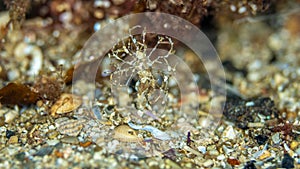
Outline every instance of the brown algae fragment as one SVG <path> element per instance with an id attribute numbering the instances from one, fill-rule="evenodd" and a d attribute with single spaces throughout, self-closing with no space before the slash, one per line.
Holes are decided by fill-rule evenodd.
<path id="1" fill-rule="evenodd" d="M 9 83 L 9 84 L 1 89 L 0 90 L 0 103 L 4 105 L 27 105 L 36 103 L 36 102 L 38 99 L 38 94 L 31 90 L 30 87 L 27 86 L 22 84 L 14 83 Z"/>

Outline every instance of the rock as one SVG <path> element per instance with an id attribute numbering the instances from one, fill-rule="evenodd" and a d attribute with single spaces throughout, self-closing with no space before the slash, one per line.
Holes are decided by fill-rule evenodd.
<path id="1" fill-rule="evenodd" d="M 294 168 L 294 159 L 287 153 L 283 155 L 285 156 L 284 157 L 282 161 L 282 166 L 280 167 L 284 168 L 288 168 L 286 169 L 293 168 Z"/>
<path id="2" fill-rule="evenodd" d="M 255 138 L 258 144 L 260 145 L 264 145 L 268 139 L 268 136 L 264 135 L 258 135 L 256 136 L 255 137 Z"/>
<path id="3" fill-rule="evenodd" d="M 6 130 L 6 138 L 8 138 L 9 140 L 10 137 L 15 135 L 15 132 L 10 130 Z"/>
<path id="4" fill-rule="evenodd" d="M 263 160 L 271 156 L 271 153 L 267 150 L 265 151 L 259 156 L 259 160 Z"/>
<path id="5" fill-rule="evenodd" d="M 0 127 L 5 125 L 5 118 L 4 117 L 0 117 Z"/>
<path id="6" fill-rule="evenodd" d="M 50 155 L 52 152 L 54 148 L 53 146 L 46 146 L 48 147 L 44 147 L 38 150 L 34 155 L 37 156 L 41 156 Z"/>
<path id="7" fill-rule="evenodd" d="M 207 153 L 206 152 L 206 147 L 204 146 L 199 146 L 197 147 L 198 151 L 199 151 L 203 154 Z"/>
<path id="8" fill-rule="evenodd" d="M 248 161 L 244 167 L 243 169 L 257 169 L 255 165 L 254 166 L 255 161 Z"/>
<path id="9" fill-rule="evenodd" d="M 8 141 L 8 144 L 14 144 L 18 143 L 18 136 L 11 136 Z"/>
<path id="10" fill-rule="evenodd" d="M 9 111 L 9 112 L 5 114 L 5 123 L 10 123 L 18 116 L 18 112 L 14 111 Z"/>
<path id="11" fill-rule="evenodd" d="M 25 152 L 21 152 L 17 154 L 16 153 L 15 157 L 17 160 L 22 161 L 25 159 Z"/>
<path id="12" fill-rule="evenodd" d="M 70 136 L 66 136 L 62 138 L 61 141 L 61 142 L 65 143 L 74 144 L 79 144 L 79 141 L 77 137 Z"/>
<path id="13" fill-rule="evenodd" d="M 279 144 L 281 142 L 280 135 L 279 133 L 274 133 L 276 134 L 272 135 L 272 140 L 274 144 Z"/>
<path id="14" fill-rule="evenodd" d="M 47 143 L 49 146 L 53 146 L 57 145 L 60 141 L 56 139 L 54 140 L 48 140 Z"/>
<path id="15" fill-rule="evenodd" d="M 210 159 L 206 161 L 203 163 L 204 168 L 205 167 L 211 167 L 214 163 L 214 161 Z"/>
<path id="16" fill-rule="evenodd" d="M 222 155 L 217 156 L 217 160 L 220 160 L 221 161 L 225 159 L 226 158 L 224 154 L 220 154 Z"/>
<path id="17" fill-rule="evenodd" d="M 222 135 L 223 138 L 226 138 L 234 140 L 236 138 L 237 132 L 238 131 L 234 130 L 232 126 L 228 126 L 225 130 Z"/>

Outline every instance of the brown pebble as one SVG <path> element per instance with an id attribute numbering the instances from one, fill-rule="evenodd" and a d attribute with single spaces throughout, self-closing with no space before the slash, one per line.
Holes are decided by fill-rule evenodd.
<path id="1" fill-rule="evenodd" d="M 14 144 L 18 143 L 18 136 L 14 135 L 16 136 L 11 136 L 8 141 L 8 144 Z"/>
<path id="2" fill-rule="evenodd" d="M 5 118 L 3 116 L 1 117 L 0 118 L 0 127 L 3 126 L 4 126 L 5 122 Z"/>
<path id="3" fill-rule="evenodd" d="M 42 107 L 43 103 L 43 102 L 44 101 L 41 100 L 37 101 L 36 105 L 39 107 Z"/>
<path id="4" fill-rule="evenodd" d="M 120 5 L 124 3 L 126 1 L 124 0 L 112 0 L 113 4 L 116 5 Z"/>
<path id="5" fill-rule="evenodd" d="M 58 151 L 57 149 L 55 152 L 54 150 L 54 155 L 59 158 L 64 158 L 64 157 L 63 153 Z"/>
<path id="6" fill-rule="evenodd" d="M 263 160 L 271 156 L 271 153 L 267 150 L 265 151 L 264 151 L 262 155 L 259 156 L 259 160 Z"/>
<path id="7" fill-rule="evenodd" d="M 230 158 L 228 158 L 227 161 L 231 166 L 240 165 L 240 161 L 236 159 Z"/>
<path id="8" fill-rule="evenodd" d="M 93 143 L 91 141 L 88 141 L 84 142 L 80 142 L 79 145 L 83 147 L 87 147 L 91 145 Z"/>

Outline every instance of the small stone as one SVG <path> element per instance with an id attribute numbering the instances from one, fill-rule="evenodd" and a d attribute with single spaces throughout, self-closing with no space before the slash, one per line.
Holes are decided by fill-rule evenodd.
<path id="1" fill-rule="evenodd" d="M 253 161 L 248 161 L 244 167 L 243 169 L 257 169 L 254 163 L 256 162 L 252 160 Z"/>
<path id="2" fill-rule="evenodd" d="M 120 5 L 124 3 L 126 1 L 124 0 L 112 0 L 113 4 L 116 5 Z"/>
<path id="3" fill-rule="evenodd" d="M 222 137 L 225 138 L 232 139 L 233 141 L 236 137 L 237 133 L 233 128 L 232 126 L 228 126 L 223 133 Z"/>
<path id="4" fill-rule="evenodd" d="M 9 140 L 10 137 L 15 135 L 15 132 L 10 130 L 6 130 L 6 138 L 8 138 Z"/>
<path id="5" fill-rule="evenodd" d="M 53 146 L 57 145 L 60 141 L 56 139 L 54 140 L 48 140 L 47 143 L 49 146 Z"/>
<path id="6" fill-rule="evenodd" d="M 58 136 L 59 132 L 55 131 L 49 131 L 47 134 L 48 138 L 50 139 L 54 139 Z"/>
<path id="7" fill-rule="evenodd" d="M 220 153 L 216 150 L 210 150 L 209 153 L 209 155 L 216 156 L 220 155 L 218 154 Z"/>
<path id="8" fill-rule="evenodd" d="M 9 111 L 9 112 L 5 114 L 5 123 L 10 123 L 18 116 L 18 112 L 14 111 Z"/>
<path id="9" fill-rule="evenodd" d="M 18 136 L 11 136 L 8 141 L 8 144 L 14 144 L 18 143 Z"/>
<path id="10" fill-rule="evenodd" d="M 62 138 L 61 141 L 61 142 L 71 144 L 79 144 L 79 141 L 77 137 L 70 136 L 66 136 Z"/>
<path id="11" fill-rule="evenodd" d="M 290 144 L 291 149 L 294 150 L 298 147 L 299 143 L 300 142 L 295 141 L 291 141 L 293 142 Z"/>
<path id="12" fill-rule="evenodd" d="M 218 156 L 217 159 L 218 160 L 222 161 L 223 160 L 225 159 L 225 155 L 223 154 L 222 154 Z"/>
<path id="13" fill-rule="evenodd" d="M 214 161 L 210 159 L 206 161 L 203 163 L 204 168 L 205 167 L 211 167 L 214 163 Z"/>
<path id="14" fill-rule="evenodd" d="M 198 151 L 199 151 L 203 154 L 207 153 L 206 152 L 206 147 L 204 146 L 199 146 L 197 147 Z"/>
<path id="15" fill-rule="evenodd" d="M 48 147 L 44 147 L 38 150 L 34 155 L 37 156 L 41 156 L 50 155 L 52 152 L 54 148 L 53 146 L 46 146 Z"/>
<path id="16" fill-rule="evenodd" d="M 284 153 L 284 157 L 282 161 L 282 168 L 288 168 L 286 169 L 293 168 L 294 168 L 294 160 L 287 152 L 285 155 Z"/>
<path id="17" fill-rule="evenodd" d="M 240 165 L 240 161 L 237 159 L 232 158 L 228 158 L 227 161 L 231 166 L 233 166 Z"/>
<path id="18" fill-rule="evenodd" d="M 264 145 L 268 139 L 268 136 L 264 135 L 258 135 L 256 136 L 255 137 L 255 138 L 258 144 L 260 145 Z"/>
<path id="19" fill-rule="evenodd" d="M 265 151 L 259 156 L 259 160 L 263 160 L 271 156 L 271 153 L 267 150 Z"/>
<path id="20" fill-rule="evenodd" d="M 295 153 L 299 155 L 300 155 L 300 146 L 299 148 L 295 150 Z"/>
<path id="21" fill-rule="evenodd" d="M 2 117 L 0 117 L 0 127 L 5 125 L 5 119 L 2 115 Z"/>
<path id="22" fill-rule="evenodd" d="M 25 159 L 25 152 L 21 152 L 17 154 L 16 153 L 15 157 L 17 160 L 22 161 Z"/>
<path id="23" fill-rule="evenodd" d="M 88 141 L 84 142 L 80 142 L 79 145 L 83 147 L 87 147 L 91 145 L 93 143 L 91 141 Z"/>
<path id="24" fill-rule="evenodd" d="M 279 133 L 274 133 L 276 134 L 272 135 L 272 140 L 274 144 L 279 144 L 281 142 L 280 135 Z"/>

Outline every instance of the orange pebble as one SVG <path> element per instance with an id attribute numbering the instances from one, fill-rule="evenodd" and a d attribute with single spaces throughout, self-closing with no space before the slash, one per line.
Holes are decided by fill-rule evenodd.
<path id="1" fill-rule="evenodd" d="M 88 141 L 84 142 L 80 142 L 79 145 L 83 147 L 87 147 L 91 145 L 93 143 L 91 141 Z"/>
<path id="2" fill-rule="evenodd" d="M 231 166 L 240 165 L 240 164 L 239 160 L 235 159 L 228 158 L 227 161 Z"/>

